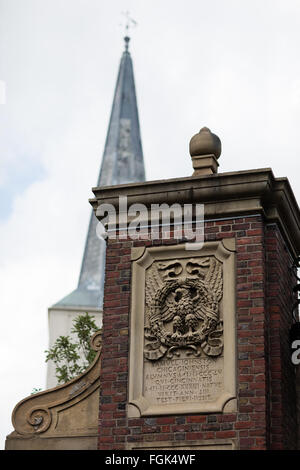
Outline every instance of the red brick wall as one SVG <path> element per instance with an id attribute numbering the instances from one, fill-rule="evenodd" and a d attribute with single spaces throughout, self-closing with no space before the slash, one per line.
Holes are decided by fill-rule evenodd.
<path id="1" fill-rule="evenodd" d="M 297 434 L 296 411 L 295 369 L 291 362 L 288 337 L 292 319 L 292 306 L 295 300 L 292 290 L 295 280 L 290 269 L 293 261 L 291 256 L 276 225 L 266 226 L 266 255 L 267 277 L 266 303 L 269 314 L 269 360 L 270 382 L 270 449 L 291 449 L 296 448 Z"/>
<path id="2" fill-rule="evenodd" d="M 290 421 L 294 404 L 286 404 L 287 397 L 294 399 L 290 374 L 291 368 L 284 369 L 289 361 L 287 337 L 289 318 L 289 308 L 286 308 L 287 298 L 290 299 L 290 283 L 284 276 L 289 256 L 284 249 L 279 235 L 273 234 L 274 230 L 267 228 L 265 237 L 265 228 L 261 216 L 224 221 L 206 222 L 206 240 L 217 240 L 228 237 L 236 237 L 237 245 L 237 303 L 238 413 L 167 416 L 163 417 L 127 418 L 126 411 L 128 376 L 129 325 L 131 266 L 130 259 L 131 246 L 161 244 L 160 240 L 153 241 L 109 240 L 107 247 L 106 277 L 104 298 L 103 337 L 99 426 L 99 450 L 124 449 L 127 443 L 157 441 L 172 441 L 235 438 L 240 449 L 266 449 L 280 440 L 283 447 L 292 448 L 294 424 Z M 275 281 L 275 271 L 278 266 L 283 279 Z M 276 352 L 275 361 L 269 359 L 269 349 Z M 176 244 L 178 240 L 169 240 L 167 244 Z M 289 410 L 288 415 L 284 416 L 285 408 Z"/>

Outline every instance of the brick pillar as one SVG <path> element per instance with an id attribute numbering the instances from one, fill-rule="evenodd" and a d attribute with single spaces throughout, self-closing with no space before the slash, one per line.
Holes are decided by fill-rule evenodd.
<path id="1" fill-rule="evenodd" d="M 270 444 L 270 449 L 295 449 L 297 445 L 296 394 L 295 385 L 295 376 L 296 370 L 291 361 L 290 355 L 289 334 L 292 318 L 292 309 L 295 299 L 292 288 L 295 283 L 295 279 L 291 269 L 293 259 L 276 224 L 266 226 L 265 238 L 266 242 L 266 302 L 269 325 L 269 350 L 268 354 L 269 364 L 269 394 L 270 406 L 269 410 Z"/>
<path id="2" fill-rule="evenodd" d="M 107 249 L 106 278 L 105 286 L 103 325 L 103 341 L 101 379 L 99 449 L 126 449 L 128 444 L 164 441 L 178 443 L 184 441 L 204 441 L 212 439 L 234 439 L 238 449 L 294 448 L 296 435 L 294 382 L 293 377 L 294 371 L 290 363 L 289 353 L 288 334 L 291 318 L 290 312 L 291 296 L 289 267 L 292 259 L 284 243 L 276 225 L 266 226 L 262 216 L 237 218 L 206 222 L 205 233 L 207 242 L 235 236 L 237 249 L 236 265 L 237 371 L 237 412 L 143 417 L 128 418 L 126 408 L 128 397 L 128 356 L 131 272 L 130 253 L 132 247 L 163 243 L 159 241 L 108 240 Z M 168 244 L 181 243 L 171 239 Z"/>
<path id="3" fill-rule="evenodd" d="M 295 281 L 290 269 L 293 259 L 300 253 L 300 212 L 287 178 L 275 178 L 271 169 L 262 169 L 242 172 L 222 173 L 94 189 L 95 198 L 91 202 L 96 213 L 100 204 L 110 202 L 118 214 L 119 196 L 126 196 L 128 204 L 144 204 L 148 212 L 153 204 L 204 204 L 205 222 L 205 246 L 196 255 L 183 253 L 185 240 L 176 238 L 172 229 L 168 240 L 107 239 L 107 248 L 103 322 L 103 344 L 101 364 L 101 386 L 99 424 L 99 449 L 112 449 L 183 448 L 209 448 L 213 445 L 241 449 L 295 449 L 297 437 L 296 386 L 296 371 L 290 359 L 289 331 L 292 323 L 293 288 Z M 221 262 L 223 275 L 223 299 L 218 301 L 217 324 L 224 340 L 224 348 L 214 363 L 210 352 L 206 353 L 199 339 L 206 327 L 205 320 L 197 325 L 195 337 L 192 329 L 179 334 L 180 341 L 190 334 L 199 343 L 190 343 L 198 355 L 192 364 L 202 364 L 192 384 L 202 383 L 199 393 L 183 392 L 185 384 L 180 373 L 176 379 L 178 387 L 168 395 L 163 383 L 158 384 L 157 394 L 147 388 L 152 380 L 150 370 L 162 370 L 168 366 L 169 355 L 152 356 L 148 349 L 170 350 L 170 340 L 166 349 L 163 340 L 177 333 L 173 320 L 163 320 L 161 310 L 169 307 L 165 298 L 160 304 L 162 292 L 169 292 L 166 287 L 171 278 L 158 273 L 157 296 L 153 284 L 160 261 L 176 260 L 178 255 L 183 274 L 173 274 L 189 281 L 205 304 L 205 289 L 199 294 L 198 286 L 202 278 L 218 292 L 218 285 L 210 282 L 205 271 L 198 270 L 198 281 L 192 281 L 193 269 L 188 272 L 188 263 L 202 259 L 205 266 L 205 255 L 212 274 L 217 272 L 214 267 Z M 214 394 L 207 378 L 212 373 L 215 362 L 229 378 L 217 370 L 218 380 L 209 382 L 218 390 Z M 175 343 L 175 349 L 188 349 L 187 343 Z M 203 374 L 201 367 L 206 364 L 210 374 Z M 225 344 L 232 345 L 229 355 L 225 350 Z M 152 365 L 162 359 L 163 367 Z M 168 286 L 182 286 L 186 280 Z M 188 294 L 192 300 L 191 287 L 186 287 Z M 197 307 L 189 307 L 194 316 Z M 168 374 L 168 388 L 171 383 L 169 369 Z M 215 347 L 208 340 L 208 348 Z M 137 359 L 132 360 L 135 351 Z M 223 319 L 224 330 L 220 325 Z M 142 282 L 137 281 L 140 274 Z"/>

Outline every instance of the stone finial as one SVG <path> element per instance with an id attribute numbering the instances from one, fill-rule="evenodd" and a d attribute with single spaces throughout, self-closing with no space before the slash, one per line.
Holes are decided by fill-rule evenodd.
<path id="1" fill-rule="evenodd" d="M 206 175 L 216 173 L 219 165 L 217 160 L 220 156 L 221 152 L 221 142 L 218 136 L 212 133 L 207 127 L 203 127 L 198 134 L 194 135 L 191 139 L 189 144 L 190 154 L 192 159 L 194 171 L 193 176 Z"/>

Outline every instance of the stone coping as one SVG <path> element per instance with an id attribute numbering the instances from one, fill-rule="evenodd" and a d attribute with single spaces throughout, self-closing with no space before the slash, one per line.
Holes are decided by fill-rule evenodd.
<path id="1" fill-rule="evenodd" d="M 240 216 L 250 214 L 259 213 L 263 215 L 267 222 L 274 222 L 278 223 L 293 255 L 297 256 L 300 251 L 300 210 L 289 182 L 285 177 L 275 178 L 271 168 L 267 168 L 199 176 L 153 181 L 106 187 L 93 188 L 95 198 L 89 200 L 96 215 L 98 206 L 103 203 L 112 204 L 118 213 L 119 197 L 126 196 L 128 206 L 135 203 L 141 203 L 149 207 L 153 204 L 159 204 L 166 203 L 170 205 L 177 203 L 182 204 L 203 203 L 205 219 Z"/>

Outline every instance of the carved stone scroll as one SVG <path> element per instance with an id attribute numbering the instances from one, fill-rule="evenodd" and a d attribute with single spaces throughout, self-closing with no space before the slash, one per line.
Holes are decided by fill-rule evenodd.
<path id="1" fill-rule="evenodd" d="M 235 368 L 235 276 L 234 251 L 226 247 L 220 242 L 207 242 L 201 250 L 191 252 L 182 245 L 147 248 L 139 258 L 132 252 L 132 276 L 131 337 L 128 416 L 195 412 L 221 412 L 229 401 L 232 409 L 236 395 Z M 235 246 L 233 240 L 230 247 Z"/>
<path id="2" fill-rule="evenodd" d="M 100 366 L 99 362 L 101 350 L 101 331 L 97 331 L 91 339 L 91 346 L 97 353 L 94 361 L 84 373 L 67 383 L 45 391 L 29 396 L 17 404 L 12 414 L 12 422 L 15 429 L 6 439 L 6 450 L 43 450 L 60 449 L 64 450 L 73 449 L 97 449 L 99 393 L 100 381 Z"/>

